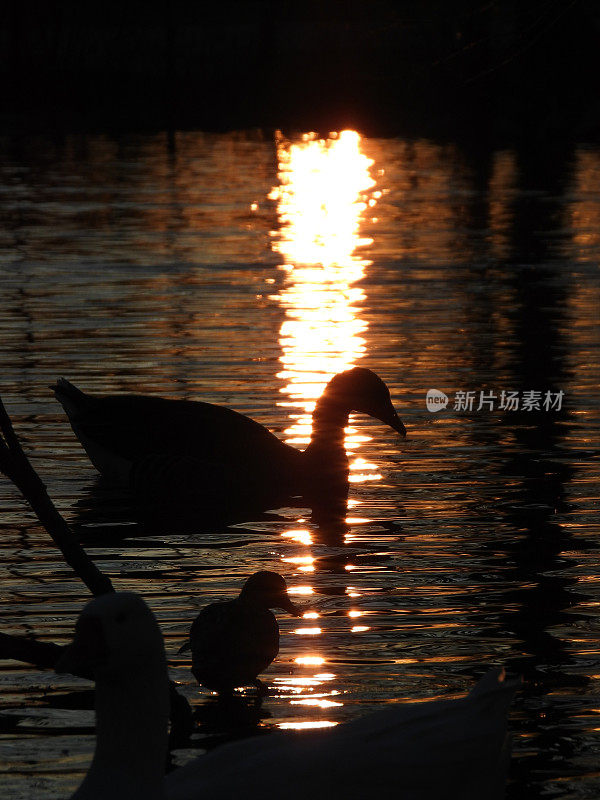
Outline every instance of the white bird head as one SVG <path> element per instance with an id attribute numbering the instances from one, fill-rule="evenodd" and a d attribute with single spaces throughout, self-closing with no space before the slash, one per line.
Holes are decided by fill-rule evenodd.
<path id="1" fill-rule="evenodd" d="M 73 642 L 68 646 L 56 665 L 56 672 L 83 675 L 94 679 L 103 678 L 115 681 L 123 679 L 132 674 L 137 675 L 145 669 L 145 665 L 153 661 L 155 665 L 160 653 L 164 661 L 164 643 L 155 617 L 142 599 L 134 593 L 110 593 L 96 598 L 87 604 L 77 622 Z"/>

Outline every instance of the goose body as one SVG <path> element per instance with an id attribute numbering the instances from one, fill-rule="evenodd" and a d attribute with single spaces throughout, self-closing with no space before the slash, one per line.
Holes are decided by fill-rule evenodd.
<path id="1" fill-rule="evenodd" d="M 75 433 L 96 468 L 110 480 L 151 496 L 162 488 L 184 494 L 197 493 L 200 486 L 203 495 L 260 497 L 264 495 L 289 496 L 295 494 L 338 494 L 347 487 L 348 464 L 344 446 L 344 430 L 351 412 L 367 413 L 405 436 L 405 429 L 394 409 L 385 383 L 371 370 L 357 367 L 334 376 L 328 384 L 313 413 L 313 431 L 310 443 L 304 453 L 284 443 L 259 423 L 229 408 L 198 401 L 176 400 L 140 395 L 116 395 L 101 397 L 86 394 L 61 377 L 53 388 L 65 410 Z"/>
<path id="2" fill-rule="evenodd" d="M 280 608 L 294 615 L 299 615 L 299 610 L 290 602 L 285 581 L 281 576 L 273 572 L 261 571 L 250 577 L 244 586 L 238 598 L 231 601 L 213 603 L 203 609 L 192 624 L 189 641 L 179 652 L 192 649 L 192 671 L 198 682 L 210 689 L 219 692 L 229 692 L 238 687 L 253 684 L 263 690 L 257 676 L 267 668 L 279 653 L 279 627 L 271 608 Z"/>
<path id="3" fill-rule="evenodd" d="M 271 464 L 273 470 L 293 470 L 299 454 L 297 450 L 282 442 L 263 426 L 246 416 L 226 407 L 198 401 L 178 400 L 141 395 L 117 395 L 98 397 L 84 393 L 64 379 L 60 379 L 53 388 L 67 415 L 74 431 L 96 469 L 107 478 L 126 486 L 129 482 L 133 465 L 157 455 L 180 459 L 199 466 L 204 462 L 213 465 L 222 464 L 259 471 L 264 460 Z"/>
<path id="4" fill-rule="evenodd" d="M 293 800 L 331 800 L 337 798 L 360 800 L 370 797 L 394 800 L 439 800 L 440 796 L 466 800 L 500 800 L 503 796 L 508 759 L 506 716 L 517 683 L 505 681 L 503 671 L 495 670 L 485 675 L 468 695 L 452 700 L 398 704 L 326 731 L 309 733 L 280 732 L 223 746 L 162 777 L 167 747 L 168 701 L 168 677 L 162 637 L 154 616 L 138 596 L 126 593 L 101 596 L 87 605 L 78 621 L 74 641 L 57 666 L 57 671 L 89 671 L 96 679 L 97 743 L 90 771 L 73 797 L 77 800 L 209 800 L 229 800 L 237 796 L 250 800 L 280 795 Z"/>

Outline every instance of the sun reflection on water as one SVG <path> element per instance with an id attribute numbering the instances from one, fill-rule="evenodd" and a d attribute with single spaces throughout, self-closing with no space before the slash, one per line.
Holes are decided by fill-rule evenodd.
<path id="1" fill-rule="evenodd" d="M 310 533 L 307 529 L 290 529 L 283 533 L 281 537 L 286 538 L 298 543 L 306 546 L 311 545 L 313 541 L 312 537 Z"/>
<path id="2" fill-rule="evenodd" d="M 312 627 L 310 628 L 298 628 L 294 629 L 294 633 L 300 635 L 317 635 L 321 634 L 322 630 L 320 627 Z"/>
<path id="3" fill-rule="evenodd" d="M 289 704 L 293 705 L 312 706 L 322 708 L 339 707 L 344 705 L 340 702 L 313 697 L 296 700 L 291 700 Z"/>
<path id="4" fill-rule="evenodd" d="M 286 442 L 302 447 L 309 443 L 312 430 L 312 413 L 316 402 L 332 375 L 354 366 L 365 354 L 367 322 L 362 310 L 366 297 L 363 289 L 358 285 L 370 264 L 361 251 L 373 241 L 361 234 L 362 216 L 376 205 L 382 194 L 371 174 L 374 161 L 363 153 L 359 133 L 347 130 L 323 140 L 310 133 L 293 143 L 279 137 L 277 145 L 279 183 L 268 196 L 276 202 L 279 227 L 271 236 L 272 248 L 280 257 L 283 280 L 278 293 L 271 297 L 286 311 L 279 333 L 282 367 L 277 376 L 282 381 L 280 405 L 288 411 L 290 422 L 284 433 Z M 345 445 L 349 456 L 350 482 L 357 483 L 380 479 L 377 465 L 359 457 L 357 450 L 371 438 L 358 432 L 350 422 L 345 432 Z M 335 677 L 330 673 L 320 673 L 311 677 L 292 677 L 282 682 L 279 688 L 293 696 L 314 690 L 320 684 Z M 302 554 L 282 558 L 299 575 L 316 572 L 316 559 L 306 552 Z M 295 543 L 309 548 L 313 543 L 311 531 L 296 524 L 282 535 Z M 315 698 L 313 694 L 308 698 L 292 700 L 292 704 L 312 707 L 316 710 L 342 705 L 336 701 Z M 295 665 L 303 669 L 324 665 L 327 659 L 314 652 L 294 658 Z M 281 727 L 302 728 L 325 727 L 336 723 L 320 720 L 284 723 Z M 292 630 L 298 637 L 320 637 L 324 629 L 307 625 Z M 312 586 L 290 587 L 290 594 L 313 594 Z M 306 612 L 304 619 L 317 618 L 319 614 Z M 363 626 L 355 626 L 353 633 L 367 629 Z"/>
<path id="5" fill-rule="evenodd" d="M 305 134 L 298 143 L 278 140 L 279 184 L 271 191 L 270 198 L 276 201 L 280 230 L 273 233 L 272 248 L 284 260 L 280 267 L 285 273 L 284 285 L 273 298 L 284 307 L 286 315 L 280 329 L 281 360 L 283 367 L 277 376 L 285 383 L 281 390 L 285 398 L 278 404 L 289 409 L 291 424 L 285 431 L 286 442 L 305 446 L 310 440 L 312 411 L 328 380 L 335 374 L 351 367 L 364 355 L 367 323 L 361 315 L 361 304 L 365 298 L 364 291 L 355 285 L 364 275 L 369 262 L 359 254 L 360 248 L 372 243 L 371 239 L 361 236 L 361 215 L 376 202 L 381 193 L 374 190 L 376 183 L 370 172 L 374 162 L 361 151 L 361 139 L 358 132 L 347 130 L 320 140 L 313 134 Z M 360 468 L 351 463 L 353 480 L 367 480 L 377 477 L 375 466 L 361 461 Z M 346 429 L 346 448 L 353 453 L 367 439 L 350 426 Z"/>
<path id="6" fill-rule="evenodd" d="M 276 726 L 281 729 L 312 729 L 332 727 L 338 724 L 337 722 L 325 720 L 311 720 L 309 721 L 281 723 Z"/>

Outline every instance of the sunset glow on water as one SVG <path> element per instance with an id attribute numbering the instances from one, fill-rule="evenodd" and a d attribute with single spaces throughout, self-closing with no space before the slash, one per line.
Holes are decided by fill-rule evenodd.
<path id="1" fill-rule="evenodd" d="M 287 442 L 305 447 L 310 440 L 312 411 L 328 380 L 335 374 L 355 366 L 365 353 L 365 332 L 368 327 L 361 314 L 361 305 L 365 298 L 364 291 L 356 286 L 370 263 L 360 252 L 373 241 L 361 235 L 361 218 L 382 193 L 374 190 L 376 183 L 370 172 L 374 162 L 361 151 L 361 137 L 354 131 L 347 130 L 323 140 L 310 133 L 293 143 L 278 139 L 279 183 L 269 195 L 276 203 L 280 227 L 272 242 L 273 250 L 284 258 L 279 267 L 285 275 L 283 287 L 274 299 L 285 309 L 285 319 L 280 328 L 281 360 L 283 367 L 277 377 L 284 381 L 282 407 L 289 409 L 291 424 L 285 431 Z M 345 445 L 350 453 L 369 439 L 349 426 Z M 373 473 L 361 472 L 358 479 L 365 480 L 376 478 L 376 467 Z"/>
<path id="2" fill-rule="evenodd" d="M 315 135 L 204 134 L 178 131 L 170 151 L 165 135 L 83 135 L 0 142 L 0 205 L 5 223 L 0 237 L 2 394 L 16 430 L 60 511 L 75 528 L 91 557 L 119 589 L 142 593 L 155 613 L 165 637 L 171 676 L 203 720 L 196 745 L 209 748 L 224 737 L 209 730 L 216 699 L 194 681 L 187 654 L 177 655 L 194 617 L 205 604 L 235 597 L 248 576 L 259 568 L 282 573 L 301 617 L 276 611 L 281 631 L 279 656 L 261 676 L 271 691 L 248 725 L 305 731 L 337 725 L 394 703 L 462 695 L 490 665 L 505 664 L 526 679 L 511 716 L 514 758 L 530 797 L 559 796 L 567 774 L 573 800 L 592 795 L 600 744 L 598 725 L 597 613 L 600 596 L 597 514 L 600 480 L 595 448 L 600 435 L 597 307 L 599 300 L 600 153 L 594 147 L 579 145 L 561 159 L 505 147 L 484 152 L 441 141 L 373 138 L 352 131 Z M 61 374 L 95 394 L 130 392 L 218 403 L 248 415 L 300 450 L 310 441 L 312 409 L 330 375 L 354 365 L 369 366 L 384 378 L 409 435 L 404 442 L 377 421 L 353 414 L 345 436 L 352 470 L 347 516 L 333 532 L 316 523 L 301 501 L 227 528 L 198 514 L 197 528 L 183 537 L 166 524 L 141 528 L 129 509 L 101 484 L 48 387 Z M 2 661 L 1 783 L 10 799 L 68 797 L 92 757 L 91 710 L 68 705 L 83 689 L 77 680 Z M 16 490 L 2 480 L 1 630 L 65 644 L 89 593 L 66 565 Z M 541 390 L 564 390 L 564 411 L 557 415 L 426 410 L 426 391 Z"/>

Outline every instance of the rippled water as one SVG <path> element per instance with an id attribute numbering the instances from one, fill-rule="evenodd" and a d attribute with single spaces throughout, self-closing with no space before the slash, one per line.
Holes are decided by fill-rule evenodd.
<path id="1" fill-rule="evenodd" d="M 442 696 L 463 691 L 492 663 L 522 671 L 527 683 L 514 705 L 513 798 L 595 796 L 600 789 L 598 575 L 599 429 L 598 318 L 600 234 L 600 151 L 582 146 L 564 152 L 472 151 L 429 141 L 361 139 L 350 133 L 324 142 L 305 137 L 181 133 L 170 144 L 164 136 L 80 136 L 2 140 L 0 166 L 1 392 L 16 428 L 59 509 L 78 529 L 92 556 L 119 588 L 139 591 L 156 611 L 165 635 L 173 675 L 203 720 L 196 746 L 230 735 L 235 722 L 218 719 L 211 696 L 194 684 L 187 660 L 176 654 L 197 609 L 209 601 L 234 595 L 247 575 L 261 567 L 280 571 L 314 616 L 301 621 L 281 617 L 281 654 L 264 676 L 273 690 L 259 714 L 263 727 L 335 724 L 393 700 Z M 360 362 L 383 376 L 410 435 L 404 443 L 375 421 L 353 416 L 347 440 L 353 469 L 347 530 L 336 537 L 307 523 L 308 511 L 296 508 L 187 536 L 164 530 L 96 526 L 132 521 L 126 510 L 102 487 L 47 385 L 62 374 L 91 392 L 143 392 L 222 403 L 249 415 L 301 448 L 309 435 L 311 406 L 330 374 Z M 79 710 L 82 682 L 4 661 L 1 666 L 3 796 L 48 798 L 63 796 L 84 773 L 93 745 L 93 711 Z M 2 481 L 0 630 L 64 643 L 88 594 L 60 558 L 25 503 L 6 479 Z M 563 392 L 561 411 L 499 411 L 501 392 L 531 392 Z M 434 387 L 449 395 L 447 410 L 428 412 L 424 394 Z M 459 391 L 475 391 L 473 412 L 453 408 Z M 481 391 L 497 397 L 477 412 Z M 240 720 L 235 735 L 249 731 L 249 719 Z"/>

